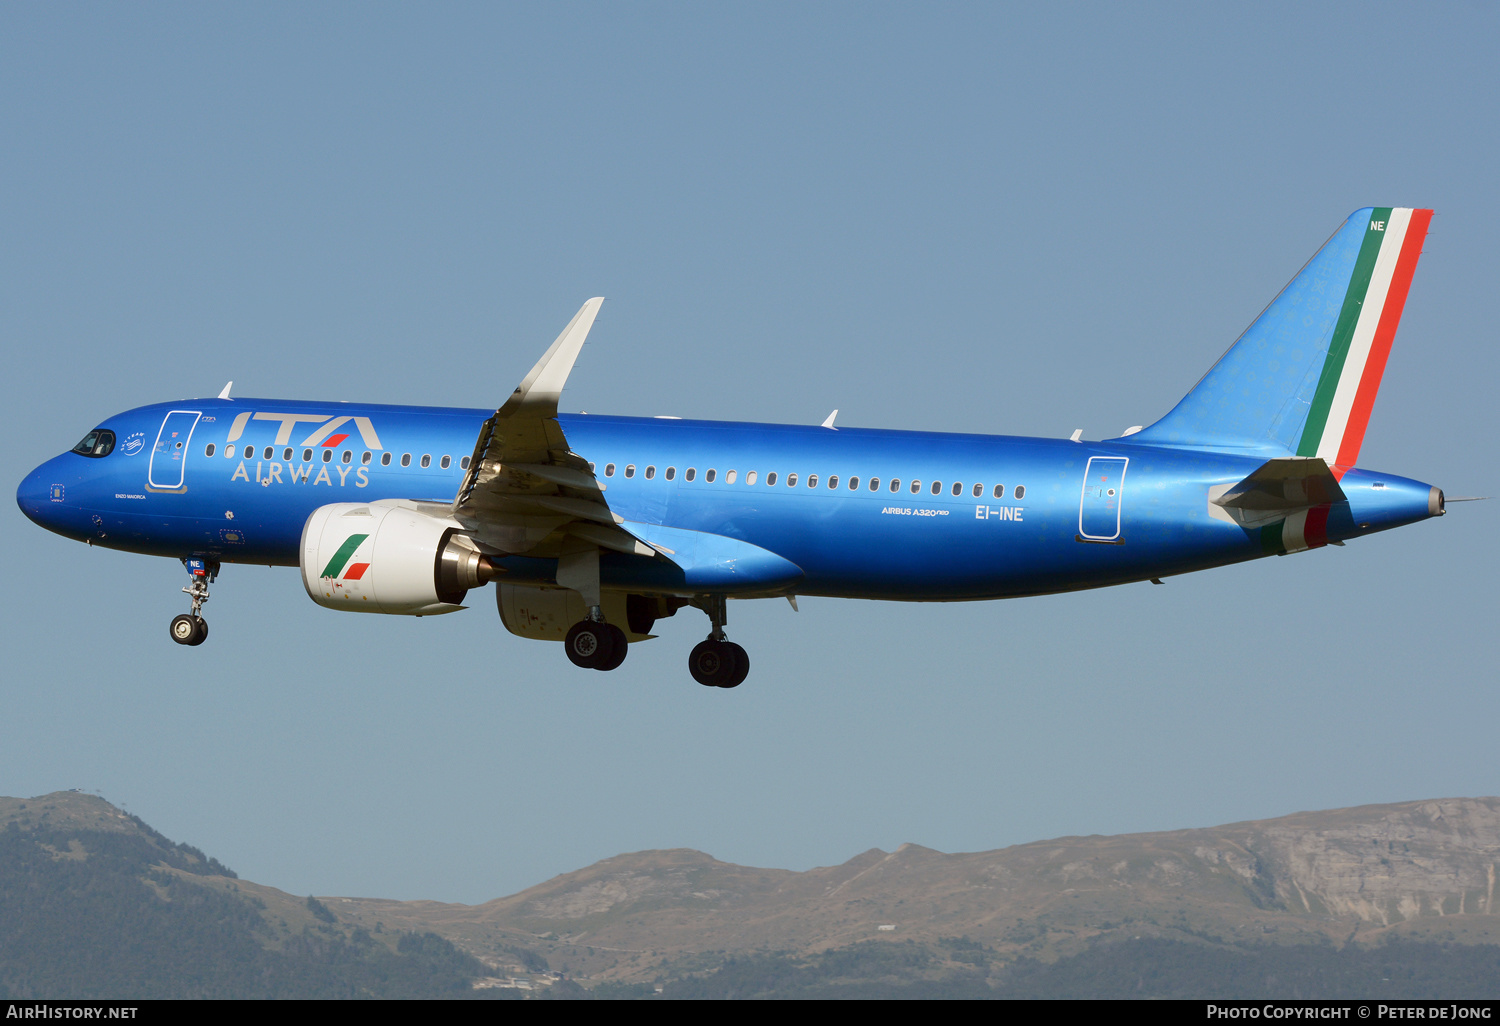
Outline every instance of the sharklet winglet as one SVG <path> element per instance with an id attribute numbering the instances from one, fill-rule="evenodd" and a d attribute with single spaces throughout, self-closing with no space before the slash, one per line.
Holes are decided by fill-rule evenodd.
<path id="1" fill-rule="evenodd" d="M 602 305 L 604 297 L 596 297 L 588 300 L 518 386 L 498 413 L 504 415 L 525 411 L 546 418 L 555 417 L 560 394 Z"/>

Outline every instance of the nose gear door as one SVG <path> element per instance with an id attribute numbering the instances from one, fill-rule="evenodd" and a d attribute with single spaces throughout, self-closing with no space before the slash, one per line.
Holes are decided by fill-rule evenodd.
<path id="1" fill-rule="evenodd" d="M 1078 540 L 1082 541 L 1121 544 L 1121 510 L 1123 495 L 1123 484 L 1129 458 L 1105 457 L 1091 457 L 1087 464 L 1080 504 Z"/>
<path id="2" fill-rule="evenodd" d="M 148 469 L 148 488 L 160 491 L 185 491 L 185 464 L 189 449 L 191 434 L 202 415 L 200 411 L 173 410 L 168 413 L 159 431 Z"/>

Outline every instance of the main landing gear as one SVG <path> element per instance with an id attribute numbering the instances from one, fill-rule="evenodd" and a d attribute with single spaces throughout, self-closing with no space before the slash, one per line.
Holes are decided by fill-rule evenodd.
<path id="1" fill-rule="evenodd" d="M 726 600 L 724 595 L 708 595 L 695 600 L 693 604 L 704 610 L 711 619 L 711 630 L 706 640 L 695 646 L 689 655 L 689 670 L 695 680 L 704 686 L 726 688 L 735 688 L 746 679 L 749 669 L 749 656 L 741 646 L 728 641 L 723 628 L 727 620 Z"/>
<path id="2" fill-rule="evenodd" d="M 200 614 L 202 605 L 210 598 L 208 584 L 216 579 L 220 568 L 219 563 L 185 557 L 182 561 L 190 576 L 190 585 L 181 590 L 191 598 L 191 614 L 179 614 L 171 620 L 169 631 L 172 640 L 181 645 L 196 646 L 202 644 L 208 636 L 208 625 Z"/>
<path id="3" fill-rule="evenodd" d="M 628 640 L 623 630 L 605 621 L 599 579 L 599 549 L 574 539 L 566 543 L 558 562 L 557 584 L 578 592 L 588 609 L 586 618 L 574 624 L 564 638 L 567 656 L 576 666 L 604 671 L 613 670 L 622 664 L 628 653 Z"/>
<path id="4" fill-rule="evenodd" d="M 628 643 L 624 631 L 617 626 L 604 621 L 602 611 L 598 605 L 590 609 L 589 618 L 574 624 L 569 630 L 565 639 L 565 649 L 570 660 L 579 667 L 606 671 L 615 669 L 622 664 L 628 652 Z"/>

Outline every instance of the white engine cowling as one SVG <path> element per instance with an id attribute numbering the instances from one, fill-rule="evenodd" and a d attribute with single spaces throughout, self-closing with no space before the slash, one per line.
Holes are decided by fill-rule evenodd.
<path id="1" fill-rule="evenodd" d="M 433 615 L 459 610 L 468 589 L 489 581 L 491 568 L 455 520 L 428 515 L 399 501 L 331 504 L 314 509 L 303 528 L 299 560 L 303 582 L 309 596 L 320 605 L 338 610 L 407 615 Z"/>

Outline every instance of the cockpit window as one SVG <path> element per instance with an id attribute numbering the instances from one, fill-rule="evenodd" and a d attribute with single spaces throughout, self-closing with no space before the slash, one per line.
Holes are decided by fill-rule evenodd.
<path id="1" fill-rule="evenodd" d="M 72 452 L 93 458 L 99 458 L 109 455 L 115 446 L 116 436 L 111 430 L 97 429 L 87 434 L 73 449 Z"/>

